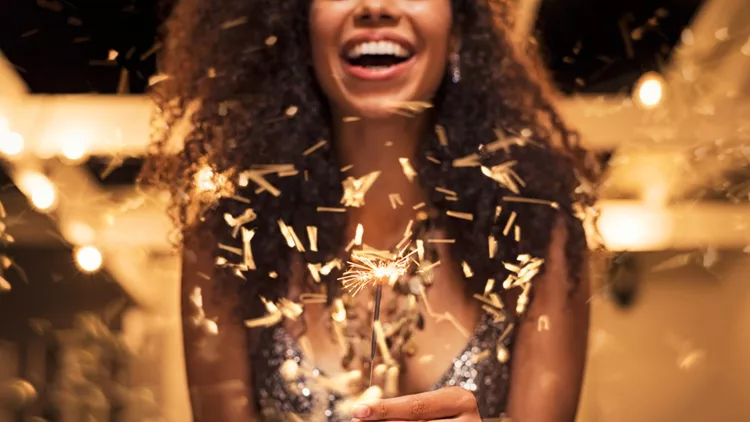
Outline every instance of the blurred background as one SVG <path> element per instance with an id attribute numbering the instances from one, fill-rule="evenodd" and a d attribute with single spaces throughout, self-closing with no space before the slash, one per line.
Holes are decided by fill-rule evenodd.
<path id="1" fill-rule="evenodd" d="M 607 166 L 606 177 L 599 188 L 601 213 L 597 226 L 609 249 L 616 252 L 607 269 L 594 278 L 588 370 L 580 410 L 579 422 L 750 421 L 750 235 L 750 3 L 746 0 L 519 0 L 518 37 L 535 36 L 563 99 L 560 109 Z M 0 0 L 0 203 L 0 255 L 0 422 L 55 421 L 67 422 L 191 421 L 183 367 L 177 291 L 179 260 L 171 248 L 164 194 L 140 191 L 133 184 L 148 142 L 150 105 L 142 93 L 154 79 L 159 25 L 170 9 L 151 0 Z"/>

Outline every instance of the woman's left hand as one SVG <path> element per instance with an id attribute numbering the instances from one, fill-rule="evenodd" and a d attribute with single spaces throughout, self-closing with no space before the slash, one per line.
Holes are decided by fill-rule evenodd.
<path id="1" fill-rule="evenodd" d="M 450 421 L 473 422 L 480 422 L 481 420 L 474 395 L 466 389 L 458 387 L 447 387 L 435 391 L 380 400 L 356 405 L 353 410 L 352 415 L 355 421 L 436 421 L 446 422 Z"/>

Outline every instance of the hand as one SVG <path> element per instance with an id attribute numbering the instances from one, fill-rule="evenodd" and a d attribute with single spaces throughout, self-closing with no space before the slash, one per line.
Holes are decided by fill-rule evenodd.
<path id="1" fill-rule="evenodd" d="M 354 421 L 400 421 L 481 422 L 481 420 L 474 395 L 466 389 L 458 387 L 449 387 L 429 392 L 387 399 L 383 399 L 354 406 L 352 414 Z"/>

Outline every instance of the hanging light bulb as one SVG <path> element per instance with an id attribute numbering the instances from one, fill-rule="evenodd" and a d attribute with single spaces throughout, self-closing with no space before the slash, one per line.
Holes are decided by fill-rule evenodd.
<path id="1" fill-rule="evenodd" d="M 81 271 L 88 273 L 92 273 L 97 271 L 102 267 L 103 259 L 101 252 L 94 246 L 85 246 L 78 248 L 74 251 L 74 255 L 76 264 Z"/>
<path id="2" fill-rule="evenodd" d="M 666 88 L 666 83 L 664 79 L 659 73 L 654 72 L 650 72 L 641 76 L 634 89 L 634 99 L 637 104 L 643 108 L 648 109 L 654 108 L 663 102 Z"/>

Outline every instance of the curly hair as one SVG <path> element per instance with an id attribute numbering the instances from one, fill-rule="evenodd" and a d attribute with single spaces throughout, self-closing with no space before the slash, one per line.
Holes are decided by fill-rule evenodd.
<path id="1" fill-rule="evenodd" d="M 337 206 L 342 196 L 342 177 L 335 149 L 329 146 L 306 156 L 301 153 L 322 139 L 331 139 L 331 112 L 313 74 L 308 33 L 309 0 L 180 0 L 166 25 L 167 34 L 160 70 L 166 77 L 151 90 L 158 107 L 153 146 L 141 179 L 169 189 L 173 198 L 173 213 L 180 229 L 189 226 L 195 179 L 200 164 L 210 165 L 216 174 L 232 177 L 240 170 L 266 164 L 293 164 L 301 175 L 272 179 L 282 195 L 245 193 L 257 215 L 253 251 L 258 270 L 244 273 L 248 317 L 264 308 L 256 305 L 258 297 L 277 298 L 286 296 L 296 254 L 279 234 L 278 219 L 293 227 L 318 226 L 319 251 L 299 253 L 304 263 L 321 263 L 342 255 L 347 239 L 343 238 L 346 214 L 316 212 L 318 206 Z M 467 292 L 481 291 L 488 278 L 504 279 L 506 272 L 502 262 L 514 262 L 519 254 L 545 257 L 554 225 L 562 219 L 569 234 L 565 252 L 572 281 L 580 279 L 586 243 L 582 222 L 573 215 L 580 175 L 588 168 L 575 133 L 566 128 L 551 102 L 549 85 L 533 51 L 523 52 L 511 42 L 512 0 L 452 0 L 453 17 L 462 37 L 460 56 L 462 80 L 457 84 L 450 83 L 447 70 L 431 111 L 434 123 L 445 128 L 449 142 L 442 146 L 433 130 L 425 133 L 416 167 L 431 208 L 439 211 L 435 223 L 456 241 L 451 250 L 456 262 L 467 261 L 475 275 L 467 280 Z M 559 208 L 502 200 L 513 193 L 483 174 L 478 167 L 455 168 L 453 161 L 478 152 L 485 167 L 513 160 L 515 170 L 524 183 L 523 196 L 557 202 Z M 227 197 L 214 203 L 201 222 L 221 242 L 234 242 L 223 220 L 224 213 L 241 214 L 248 205 Z M 497 139 L 497 129 L 510 136 L 532 136 L 533 144 L 488 152 L 482 147 Z M 519 241 L 501 234 L 506 219 L 515 210 L 522 233 Z M 489 234 L 494 234 L 500 244 L 493 260 L 487 256 Z M 473 214 L 473 222 L 446 217 L 447 209 Z M 330 295 L 336 295 L 338 274 L 333 272 L 324 281 Z M 436 186 L 459 192 L 458 201 L 448 201 Z M 175 155 L 170 149 L 175 137 L 185 144 Z M 500 205 L 505 220 L 494 215 Z M 296 107 L 294 116 L 284 114 L 291 107 Z M 186 119 L 191 129 L 183 130 Z"/>

